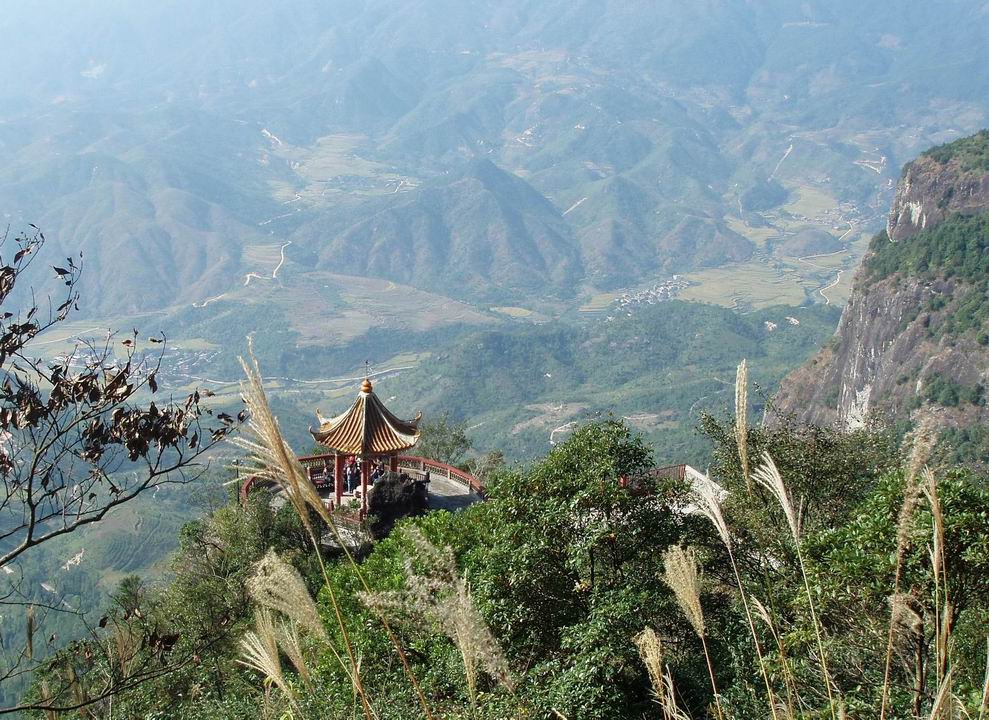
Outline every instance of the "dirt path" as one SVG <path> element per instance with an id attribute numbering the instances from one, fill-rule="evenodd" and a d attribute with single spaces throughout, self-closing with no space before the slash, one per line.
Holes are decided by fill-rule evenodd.
<path id="1" fill-rule="evenodd" d="M 223 293 L 219 295 L 208 299 L 207 299 L 201 303 L 193 303 L 193 307 L 200 308 L 204 308 L 209 304 L 213 302 L 221 299 L 227 295 L 227 293 Z"/>
<path id="2" fill-rule="evenodd" d="M 772 181 L 783 163 L 791 153 L 794 148 L 792 141 L 789 146 L 769 177 L 768 180 Z"/>
<path id="3" fill-rule="evenodd" d="M 829 257 L 845 253 L 846 251 L 844 248 L 834 252 L 809 255 L 796 258 L 798 261 L 819 269 L 828 269 L 827 267 L 818 265 L 808 261 L 812 258 L 818 258 Z"/>
<path id="4" fill-rule="evenodd" d="M 267 382 L 278 381 L 304 385 L 318 385 L 330 383 L 339 383 L 356 382 L 365 378 L 364 374 L 356 377 L 314 379 L 308 380 L 298 379 L 285 376 L 267 376 L 262 379 Z M 221 380 L 192 375 L 184 373 L 176 373 L 177 376 L 193 381 L 224 386 L 239 385 L 240 380 Z M 416 365 L 406 365 L 371 373 L 370 377 L 377 377 L 416 368 Z"/>
<path id="5" fill-rule="evenodd" d="M 562 216 L 565 216 L 571 212 L 576 209 L 588 199 L 587 197 L 583 197 L 575 203 L 572 206 L 562 213 Z"/>
<path id="6" fill-rule="evenodd" d="M 285 261 L 285 250 L 288 246 L 292 244 L 292 241 L 288 241 L 281 245 L 280 252 L 280 260 L 278 264 L 274 269 L 272 273 L 272 278 L 277 280 L 277 275 L 279 271 L 282 267 Z"/>
<path id="7" fill-rule="evenodd" d="M 842 270 L 838 270 L 837 275 L 835 279 L 831 284 L 821 288 L 818 291 L 825 300 L 825 305 L 830 305 L 830 300 L 825 293 L 826 290 L 829 290 L 837 285 L 841 281 Z"/>
<path id="8" fill-rule="evenodd" d="M 831 253 L 826 253 L 804 256 L 797 259 L 798 261 L 819 269 L 829 269 L 808 261 L 811 258 L 829 257 L 847 252 L 847 247 L 842 249 Z M 834 281 L 827 285 L 820 287 L 817 292 L 824 298 L 826 305 L 830 305 L 830 298 L 826 295 L 825 291 L 835 287 L 840 281 L 843 269 L 838 269 L 836 277 Z M 848 220 L 849 228 L 839 237 L 839 241 L 843 241 L 855 228 L 855 224 Z"/>
<path id="9" fill-rule="evenodd" d="M 47 340 L 42 340 L 38 341 L 34 340 L 28 342 L 25 347 L 33 347 L 50 344 L 64 342 L 71 340 L 81 341 L 83 334 L 98 330 L 102 330 L 106 331 L 106 328 L 97 327 L 93 327 L 81 331 L 73 335 Z"/>

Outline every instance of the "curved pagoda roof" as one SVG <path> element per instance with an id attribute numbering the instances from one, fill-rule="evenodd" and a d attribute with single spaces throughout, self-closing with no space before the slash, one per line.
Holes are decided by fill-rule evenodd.
<path id="1" fill-rule="evenodd" d="M 316 442 L 340 454 L 367 456 L 396 454 L 413 447 L 419 440 L 418 424 L 421 414 L 411 421 L 401 420 L 391 413 L 374 393 L 372 384 L 369 379 L 365 379 L 356 400 L 346 412 L 330 419 L 322 418 L 317 414 L 320 424 L 318 430 L 309 429 Z"/>

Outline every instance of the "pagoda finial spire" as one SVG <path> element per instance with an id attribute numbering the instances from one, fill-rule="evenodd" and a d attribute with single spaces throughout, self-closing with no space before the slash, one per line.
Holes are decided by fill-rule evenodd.
<path id="1" fill-rule="evenodd" d="M 365 377 L 361 387 L 362 392 L 366 393 L 370 393 L 374 389 L 370 379 L 371 371 L 370 364 L 369 360 L 365 360 Z"/>

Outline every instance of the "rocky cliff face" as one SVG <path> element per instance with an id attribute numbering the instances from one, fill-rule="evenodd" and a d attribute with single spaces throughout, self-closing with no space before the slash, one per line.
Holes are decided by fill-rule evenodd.
<path id="1" fill-rule="evenodd" d="M 931 227 L 956 214 L 972 214 L 989 209 L 989 173 L 983 171 L 980 166 L 962 157 L 955 156 L 944 159 L 936 152 L 923 155 L 905 167 L 902 178 L 897 188 L 885 231 L 891 241 L 906 240 L 925 228 Z M 983 136 L 989 144 L 989 132 L 983 131 L 971 139 Z"/>
<path id="2" fill-rule="evenodd" d="M 883 253 L 923 250 L 905 243 L 947 242 L 933 234 L 938 225 L 989 212 L 989 166 L 983 167 L 984 154 L 952 152 L 953 144 L 927 153 L 906 167 L 889 216 L 886 233 L 878 235 L 855 277 L 852 292 L 833 339 L 813 359 L 786 378 L 775 399 L 776 409 L 801 421 L 850 429 L 861 425 L 872 415 L 890 421 L 907 419 L 920 405 L 938 405 L 950 423 L 960 425 L 989 417 L 982 390 L 989 384 L 989 336 L 979 308 L 989 306 L 989 277 L 943 270 L 934 262 L 915 270 L 906 263 L 896 271 L 878 275 L 871 261 Z M 989 249 L 982 235 L 965 238 L 966 251 L 976 255 Z M 967 144 L 989 154 L 989 132 L 958 142 Z M 951 257 L 953 252 L 941 252 L 937 258 Z"/>

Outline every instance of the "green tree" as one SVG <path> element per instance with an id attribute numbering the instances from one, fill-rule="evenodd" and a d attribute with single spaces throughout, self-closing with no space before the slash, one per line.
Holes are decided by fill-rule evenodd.
<path id="1" fill-rule="evenodd" d="M 467 435 L 465 422 L 453 422 L 448 413 L 444 413 L 434 420 L 423 423 L 420 429 L 420 439 L 413 451 L 416 455 L 453 465 L 461 463 L 473 445 Z"/>

